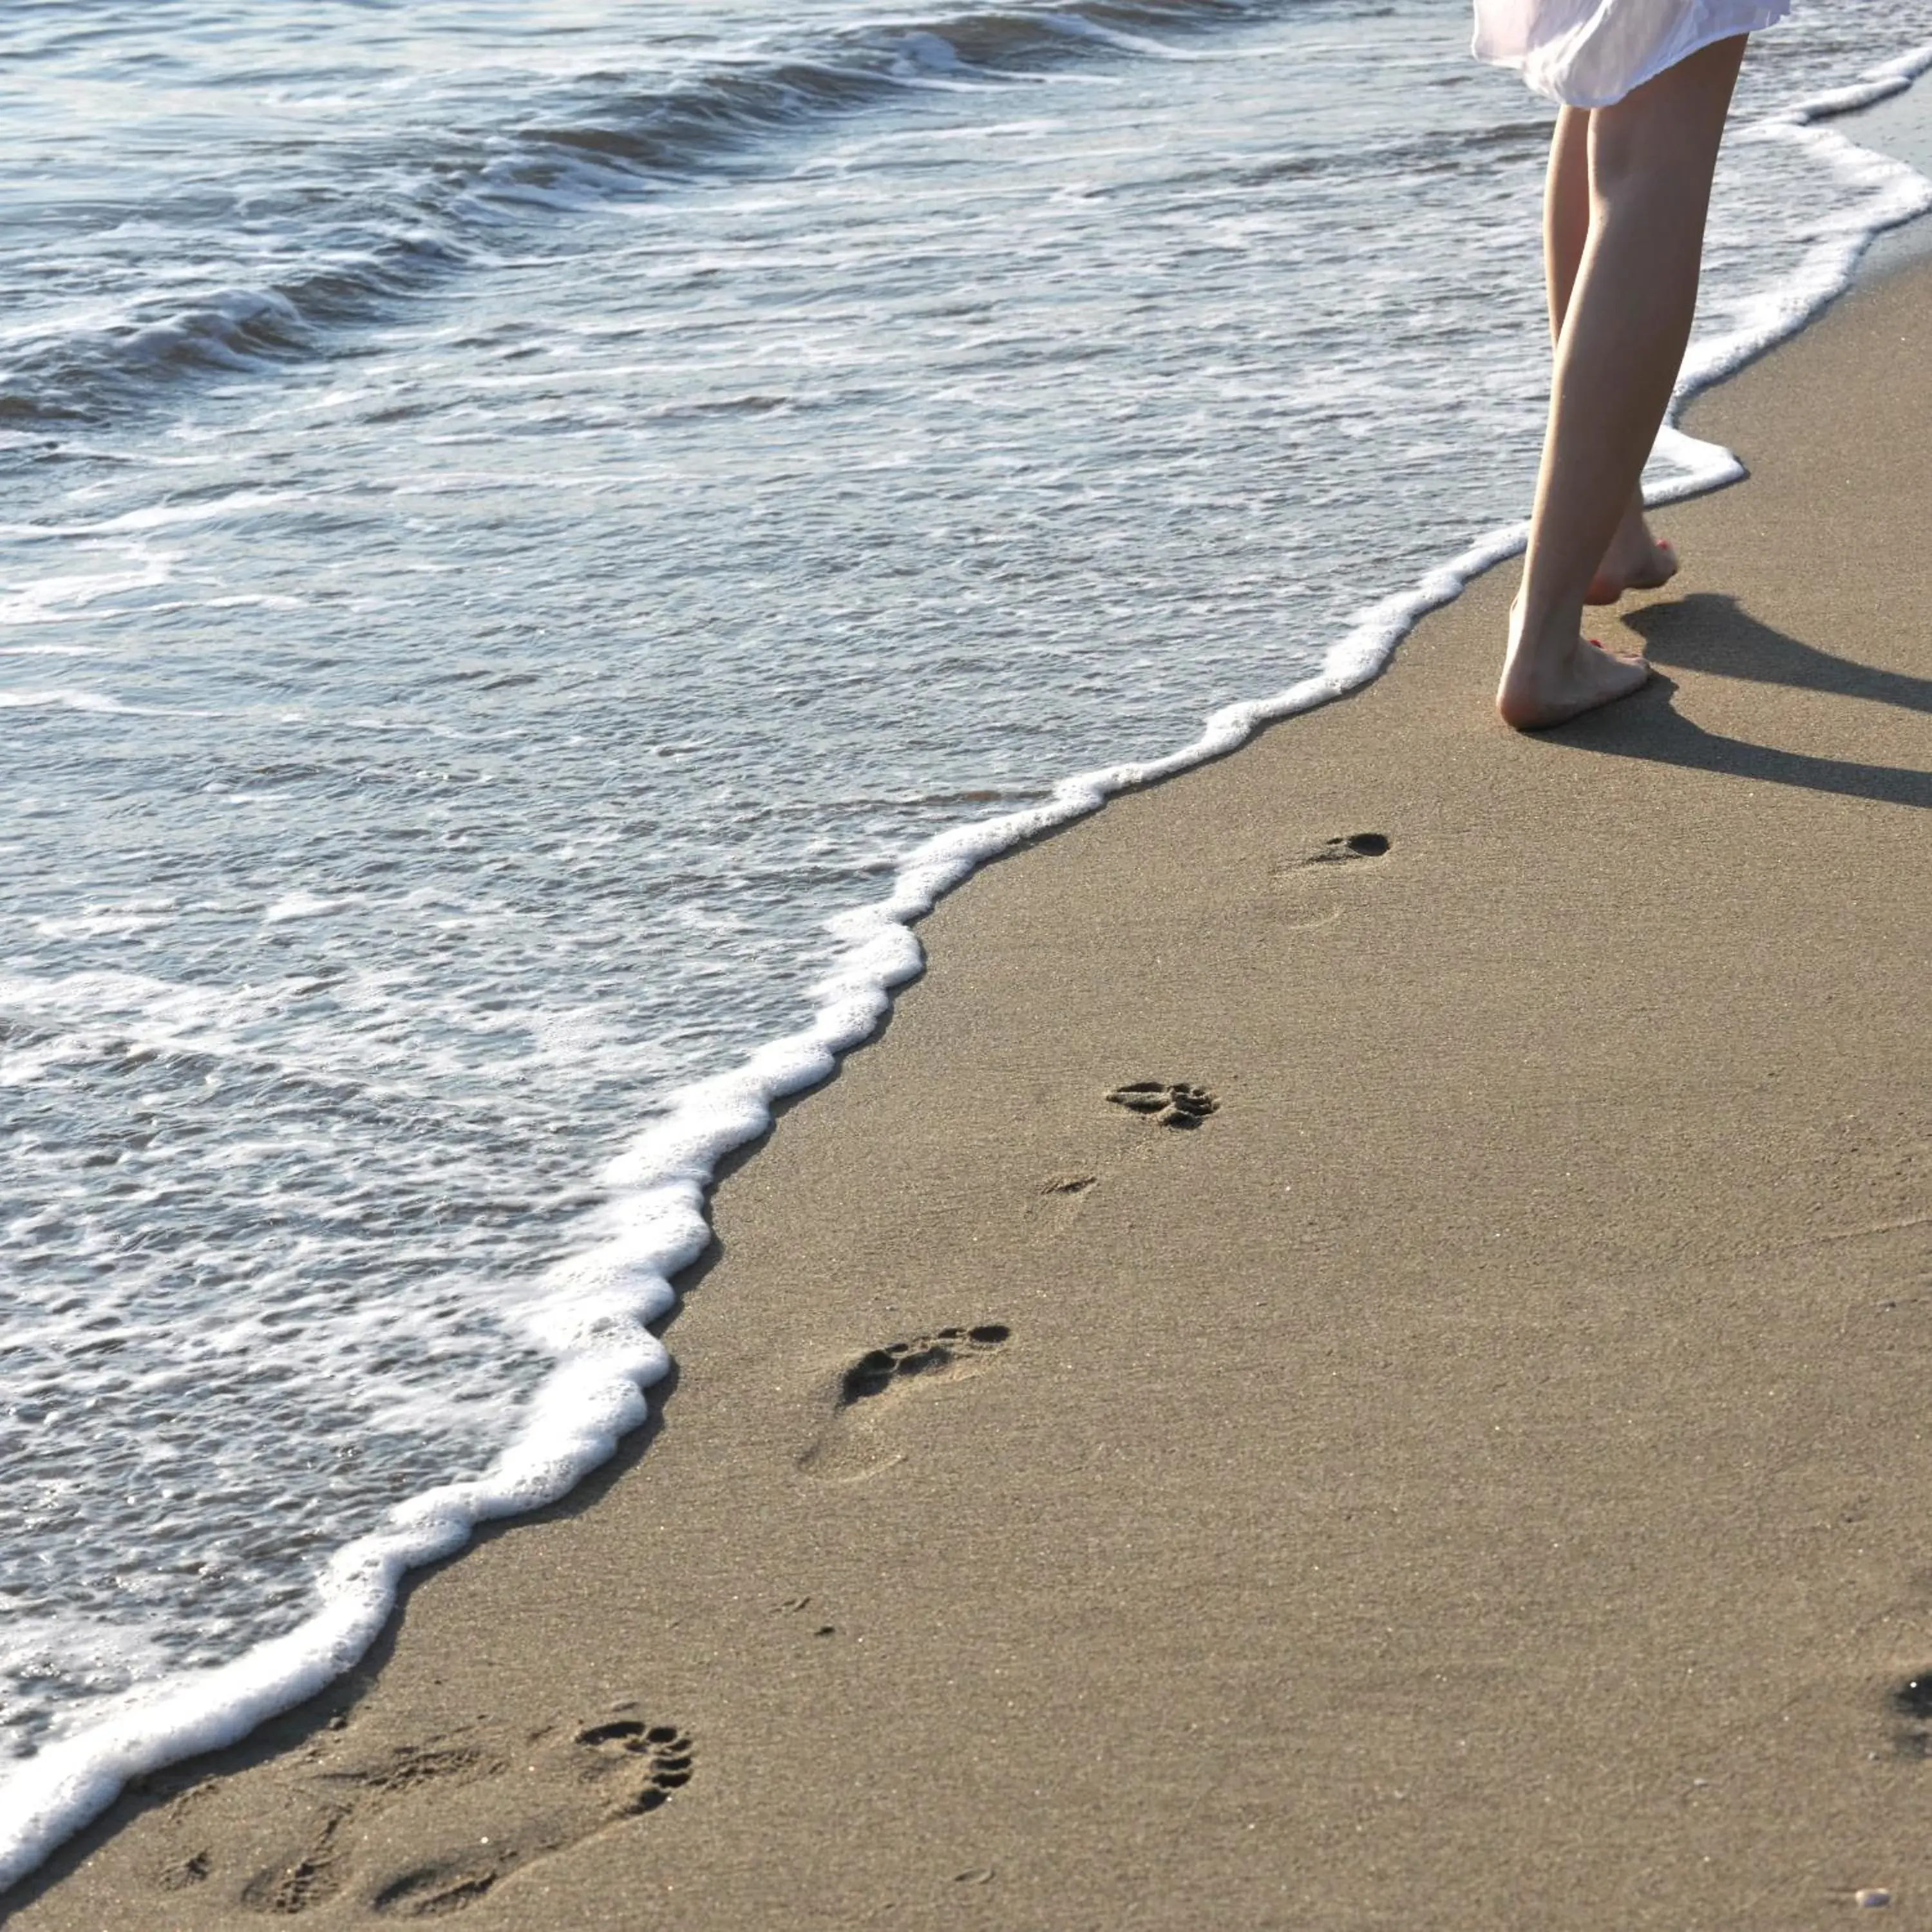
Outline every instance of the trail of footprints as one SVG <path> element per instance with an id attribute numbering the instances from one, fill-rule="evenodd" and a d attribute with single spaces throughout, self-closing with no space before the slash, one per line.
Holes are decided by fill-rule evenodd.
<path id="1" fill-rule="evenodd" d="M 367 1912 L 405 1920 L 450 1916 L 477 1902 L 512 1874 L 659 1808 L 692 1780 L 695 1760 L 691 1740 L 679 1727 L 620 1712 L 568 1731 L 545 1730 L 518 1738 L 479 1728 L 428 1747 L 402 1747 L 367 1761 L 321 1767 L 302 1782 L 306 1804 L 291 1805 L 271 1823 L 280 1842 L 259 1836 L 260 1820 L 211 1816 L 233 1801 L 233 1788 L 212 1782 L 189 1792 L 171 1808 L 179 1850 L 157 1875 L 162 1888 L 178 1894 L 206 1885 L 264 1917 L 298 1917 L 348 1892 Z M 250 1844 L 254 1855 L 238 1873 L 220 1869 L 210 1843 Z M 385 1845 L 436 1846 L 426 1855 L 384 1856 Z"/>
<path id="2" fill-rule="evenodd" d="M 209 1845 L 247 1834 L 210 1828 L 230 1788 L 212 1780 L 188 1793 L 172 1807 L 177 1852 L 156 1876 L 162 1888 L 179 1894 L 207 1885 L 265 1917 L 298 1917 L 346 1893 L 375 1915 L 411 1920 L 459 1914 L 512 1875 L 658 1809 L 692 1780 L 696 1759 L 691 1739 L 676 1725 L 650 1723 L 624 1706 L 601 1721 L 514 1740 L 478 1729 L 424 1746 L 398 1749 L 373 1762 L 318 1769 L 308 1779 L 308 1814 L 272 1852 L 262 1844 L 250 1869 L 223 1872 Z M 1006 1323 L 946 1327 L 870 1349 L 850 1361 L 830 1386 L 830 1417 L 798 1462 L 810 1474 L 842 1481 L 872 1474 L 902 1460 L 889 1438 L 904 1406 L 926 1390 L 982 1372 L 1012 1340 Z M 1220 1108 L 1214 1094 L 1192 1082 L 1130 1080 L 1106 1093 L 1105 1100 L 1161 1128 L 1196 1130 Z M 1892 1748 L 1900 1758 L 1932 1762 L 1932 1666 L 1888 1692 Z M 1888 1208 L 1921 1210 L 1932 1135 L 1923 1133 L 1900 1154 L 1881 1132 Z M 1296 862 L 1304 868 L 1379 860 L 1391 849 L 1386 835 L 1369 832 L 1334 837 Z M 1100 1185 L 1093 1173 L 1068 1172 L 1047 1179 L 1039 1191 L 1046 1197 L 1075 1200 Z M 385 1841 L 446 1846 L 446 1851 L 403 1859 L 352 1855 L 351 1846 Z M 1859 1904 L 1888 1904 L 1888 1894 L 1859 1892 Z"/>
<path id="3" fill-rule="evenodd" d="M 512 1875 L 658 1809 L 692 1779 L 696 1756 L 690 1738 L 675 1724 L 650 1722 L 622 1706 L 602 1721 L 516 1738 L 481 1725 L 428 1745 L 399 1748 L 369 1762 L 320 1765 L 304 1780 L 308 1804 L 299 1820 L 220 1820 L 237 1788 L 214 1780 L 189 1790 L 170 1808 L 176 1849 L 155 1876 L 163 1889 L 181 1894 L 206 1886 L 266 1918 L 299 1917 L 347 1893 L 375 1915 L 410 1920 L 454 1916 L 483 1898 Z M 887 1438 L 902 1402 L 920 1391 L 981 1373 L 1011 1340 L 1005 1323 L 942 1328 L 865 1352 L 837 1375 L 828 1420 L 799 1460 L 808 1473 L 839 1480 L 869 1475 L 902 1460 Z M 1138 1078 L 1108 1091 L 1107 1101 L 1165 1129 L 1196 1130 L 1219 1109 L 1214 1095 L 1192 1082 Z M 1381 858 L 1390 848 L 1386 835 L 1359 832 L 1330 839 L 1300 863 L 1313 866 Z M 1916 1748 L 1931 1755 L 1922 1726 L 1932 1720 L 1932 1678 L 1908 1685 L 1894 1700 Z M 1076 1197 L 1098 1184 L 1095 1175 L 1073 1173 L 1048 1180 L 1044 1194 Z M 254 1841 L 254 1856 L 241 1870 L 224 1870 L 211 1846 Z M 425 1856 L 385 1858 L 382 1847 L 404 1843 L 446 1846 Z"/>

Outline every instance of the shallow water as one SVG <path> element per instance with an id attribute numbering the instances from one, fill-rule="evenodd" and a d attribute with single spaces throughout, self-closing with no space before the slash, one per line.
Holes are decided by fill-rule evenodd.
<path id="1" fill-rule="evenodd" d="M 1071 770 L 1172 751 L 1213 707 L 1286 686 L 1322 664 L 1356 613 L 1523 509 L 1545 384 L 1534 225 L 1548 111 L 1467 56 L 1460 4 L 1303 0 L 898 14 L 851 4 L 560 6 L 515 28 L 475 4 L 214 9 L 100 0 L 34 11 L 0 117 L 11 218 L 0 232 L 0 1459 L 22 1512 L 0 1552 L 0 1732 L 17 1758 L 81 1731 L 112 1694 L 218 1665 L 302 1622 L 326 1558 L 426 1486 L 484 1469 L 522 1424 L 554 1353 L 532 1289 L 591 1237 L 615 1155 L 688 1083 L 802 1024 L 841 945 L 824 922 L 880 898 L 902 853 L 935 832 L 1041 799 Z M 1715 212 L 1702 340 L 1766 334 L 1816 298 L 1900 181 L 1818 141 L 1744 128 L 1729 152 Z M 1742 122 L 1932 39 L 1932 0 L 1883 9 L 1811 10 L 1754 51 Z"/>

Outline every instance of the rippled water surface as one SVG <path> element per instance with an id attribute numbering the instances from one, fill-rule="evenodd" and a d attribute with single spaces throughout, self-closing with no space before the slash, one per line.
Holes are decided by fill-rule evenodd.
<path id="1" fill-rule="evenodd" d="M 918 14 L 854 4 L 304 4 L 67 0 L 14 10 L 17 51 L 0 86 L 0 1460 L 12 1509 L 0 1553 L 0 1738 L 28 1756 L 127 1684 L 229 1658 L 303 1617 L 321 1560 L 425 1485 L 483 1466 L 513 1428 L 548 1360 L 515 1309 L 597 1206 L 601 1166 L 677 1088 L 798 1023 L 836 946 L 822 922 L 880 896 L 897 854 L 932 831 L 1030 799 L 1082 765 L 1169 750 L 1216 704 L 1276 689 L 1318 661 L 1355 610 L 1524 507 L 1544 400 L 1535 218 L 1548 112 L 1507 76 L 1472 65 L 1452 0 L 1122 0 Z M 1733 326 L 1875 193 L 1800 142 L 1744 139 L 1725 164 L 1704 327 Z M 1810 8 L 1754 54 L 1744 118 L 1932 38 L 1932 0 Z"/>

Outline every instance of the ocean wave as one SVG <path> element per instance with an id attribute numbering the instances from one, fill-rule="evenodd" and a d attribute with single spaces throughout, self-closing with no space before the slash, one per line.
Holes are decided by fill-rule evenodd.
<path id="1" fill-rule="evenodd" d="M 211 262 L 207 285 L 194 288 L 193 272 L 122 294 L 106 314 L 56 321 L 43 335 L 17 326 L 0 353 L 0 426 L 16 438 L 42 430 L 99 424 L 153 402 L 172 381 L 256 373 L 326 352 L 338 329 L 379 319 L 400 300 L 436 286 L 472 262 L 494 261 L 538 217 L 758 169 L 773 140 L 923 91 L 1027 88 L 1073 62 L 1193 56 L 1190 45 L 1219 28 L 1261 19 L 1281 0 L 1060 0 L 1052 6 L 968 8 L 834 30 L 808 40 L 765 41 L 636 87 L 616 74 L 578 76 L 542 97 L 502 104 L 498 126 L 432 126 L 348 151 L 344 178 L 278 194 L 269 183 L 247 190 L 258 221 L 277 238 L 262 280 L 237 283 Z M 191 255 L 235 211 L 196 189 L 173 244 Z M 100 211 L 96 225 L 167 218 L 163 207 Z"/>

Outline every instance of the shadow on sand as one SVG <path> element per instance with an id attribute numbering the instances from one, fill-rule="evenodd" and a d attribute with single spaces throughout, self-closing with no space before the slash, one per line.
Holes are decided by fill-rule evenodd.
<path id="1" fill-rule="evenodd" d="M 1660 670 L 1648 686 L 1628 700 L 1575 721 L 1554 735 L 1580 748 L 1679 765 L 1744 778 L 1922 808 L 1932 808 L 1932 769 L 1874 764 L 1791 752 L 1712 733 L 1680 715 L 1672 706 L 1677 686 Z M 1729 597 L 1702 593 L 1632 612 L 1624 620 L 1641 635 L 1654 664 L 1777 684 L 1932 713 L 1932 680 L 1873 668 L 1787 635 L 1748 615 Z"/>

